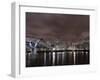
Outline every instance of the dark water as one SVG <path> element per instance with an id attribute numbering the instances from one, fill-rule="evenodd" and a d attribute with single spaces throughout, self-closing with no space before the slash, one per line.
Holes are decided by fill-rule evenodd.
<path id="1" fill-rule="evenodd" d="M 90 53 L 89 55 L 89 50 L 73 50 L 75 51 L 69 50 L 65 50 L 61 51 L 37 51 L 37 53 L 35 54 L 27 54 L 26 57 L 26 67 L 32 67 L 47 66 L 53 66 L 68 65 L 76 65 L 89 64 L 90 60 L 89 62 L 89 57 Z"/>

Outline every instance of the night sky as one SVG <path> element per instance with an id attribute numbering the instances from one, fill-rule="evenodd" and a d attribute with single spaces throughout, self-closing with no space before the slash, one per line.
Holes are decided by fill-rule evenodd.
<path id="1" fill-rule="evenodd" d="M 33 13 L 27 12 L 26 15 L 26 37 L 37 38 L 42 38 L 46 40 L 52 40 L 56 39 L 61 40 L 67 42 L 73 42 L 82 41 L 80 40 L 88 39 L 89 37 L 89 15 L 81 15 L 65 14 L 56 14 L 52 13 L 54 14 L 50 13 Z"/>

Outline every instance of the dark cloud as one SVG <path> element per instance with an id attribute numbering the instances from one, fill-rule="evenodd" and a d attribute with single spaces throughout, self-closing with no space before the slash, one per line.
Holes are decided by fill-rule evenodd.
<path id="1" fill-rule="evenodd" d="M 77 15 L 61 14 L 57 14 L 41 13 L 26 13 L 26 36 L 29 37 L 41 38 L 48 39 L 58 39 L 68 42 L 75 42 L 81 40 L 82 40 L 89 37 L 89 15 Z"/>

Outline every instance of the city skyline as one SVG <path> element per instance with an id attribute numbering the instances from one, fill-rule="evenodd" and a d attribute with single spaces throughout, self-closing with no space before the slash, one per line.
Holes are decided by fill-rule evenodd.
<path id="1" fill-rule="evenodd" d="M 90 62 L 90 54 L 89 49 L 90 51 L 89 40 L 89 15 L 64 14 L 57 13 L 59 14 L 49 13 L 38 13 L 26 12 L 26 55 L 26 67 L 30 67 L 45 66 L 51 66 L 68 65 L 76 65 L 89 64 Z"/>

